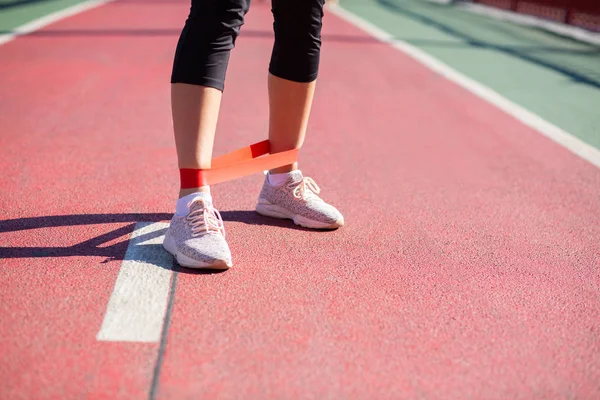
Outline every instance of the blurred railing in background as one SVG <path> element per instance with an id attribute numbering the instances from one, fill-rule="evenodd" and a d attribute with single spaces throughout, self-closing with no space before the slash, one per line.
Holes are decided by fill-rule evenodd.
<path id="1" fill-rule="evenodd" d="M 564 23 L 595 31 L 600 31 L 600 0 L 472 0 L 473 2 L 525 14 L 531 15 L 550 20 Z"/>

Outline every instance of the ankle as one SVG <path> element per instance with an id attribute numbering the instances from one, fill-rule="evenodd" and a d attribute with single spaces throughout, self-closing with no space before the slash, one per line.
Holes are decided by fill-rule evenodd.
<path id="1" fill-rule="evenodd" d="M 180 189 L 179 194 L 179 198 L 181 198 L 190 194 L 195 193 L 201 192 L 205 193 L 210 194 L 210 186 L 201 186 L 203 187 L 193 188 Z"/>
<path id="2" fill-rule="evenodd" d="M 298 163 L 294 163 L 292 164 L 291 164 L 276 168 L 269 170 L 270 175 L 271 174 L 282 174 L 291 172 L 298 169 Z"/>
<path id="3" fill-rule="evenodd" d="M 189 213 L 190 209 L 190 205 L 196 198 L 201 197 L 205 201 L 212 202 L 212 198 L 209 192 L 198 190 L 196 190 L 192 193 L 186 194 L 178 199 L 176 203 L 176 209 L 175 214 L 178 216 L 185 216 Z"/>

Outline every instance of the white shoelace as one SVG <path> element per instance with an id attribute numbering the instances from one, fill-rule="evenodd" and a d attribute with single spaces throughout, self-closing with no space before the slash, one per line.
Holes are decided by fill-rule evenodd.
<path id="1" fill-rule="evenodd" d="M 304 194 L 310 193 L 319 194 L 321 190 L 314 180 L 309 177 L 304 177 L 300 183 L 291 183 L 286 186 L 289 190 L 293 189 L 293 196 L 299 199 L 304 198 Z"/>
<path id="2" fill-rule="evenodd" d="M 223 220 L 218 210 L 213 207 L 211 203 L 204 201 L 202 197 L 197 197 L 188 203 L 187 205 L 190 209 L 194 203 L 201 203 L 201 205 L 197 206 L 195 210 L 191 211 L 186 217 L 192 231 L 192 236 L 196 237 L 204 233 L 213 232 L 221 233 L 225 238 L 225 232 Z"/>

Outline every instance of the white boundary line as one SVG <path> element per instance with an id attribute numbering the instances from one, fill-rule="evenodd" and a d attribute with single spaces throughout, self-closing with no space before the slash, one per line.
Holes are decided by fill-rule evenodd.
<path id="1" fill-rule="evenodd" d="M 575 154 L 588 161 L 600 169 L 600 150 L 599 150 L 517 104 L 512 102 L 493 90 L 466 76 L 421 50 L 405 42 L 393 38 L 391 34 L 337 5 L 328 5 L 328 10 L 337 16 L 361 29 L 381 41 L 389 44 L 394 48 L 405 53 L 437 73 L 461 86 L 481 98 L 496 106 L 538 132 L 563 146 Z"/>
<path id="2" fill-rule="evenodd" d="M 52 13 L 31 21 L 12 30 L 12 33 L 0 34 L 0 45 L 6 44 L 19 36 L 25 35 L 65 18 L 69 17 L 113 1 L 114 0 L 89 0 Z"/>
<path id="3" fill-rule="evenodd" d="M 568 25 L 546 20 L 533 16 L 515 13 L 511 11 L 503 10 L 481 4 L 459 2 L 455 5 L 470 12 L 486 16 L 500 20 L 507 21 L 523 25 L 539 27 L 558 34 L 569 37 L 588 43 L 596 45 L 600 45 L 600 33 L 596 33 L 574 26 Z"/>
<path id="4" fill-rule="evenodd" d="M 138 222 L 133 232 L 112 293 L 108 303 L 105 315 L 100 329 L 96 337 L 98 341 L 140 342 L 153 343 L 158 343 L 160 339 L 167 307 L 171 281 L 173 257 L 163 249 L 162 244 L 168 223 Z"/>

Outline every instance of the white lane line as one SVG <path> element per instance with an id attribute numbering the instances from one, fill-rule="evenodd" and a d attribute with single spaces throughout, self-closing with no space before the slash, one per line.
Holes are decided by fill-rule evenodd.
<path id="1" fill-rule="evenodd" d="M 97 335 L 97 340 L 102 341 L 146 342 L 155 343 L 159 342 L 168 302 L 168 297 L 172 275 L 172 269 L 173 257 L 162 248 L 164 233 L 169 224 L 165 223 L 158 223 L 138 222 L 136 226 L 130 241 L 105 314 L 101 328 Z"/>
<path id="2" fill-rule="evenodd" d="M 10 33 L 0 34 L 0 45 L 6 44 L 19 36 L 25 35 L 65 18 L 78 14 L 85 11 L 113 1 L 114 0 L 89 0 L 52 13 L 31 21 L 12 30 Z"/>
<path id="3" fill-rule="evenodd" d="M 392 35 L 367 21 L 348 11 L 332 3 L 328 8 L 335 15 L 361 29 L 375 38 L 390 45 L 394 48 L 405 53 L 437 73 L 454 82 L 479 97 L 489 102 L 538 132 L 561 145 L 580 157 L 600 168 L 600 150 L 584 142 L 575 136 L 509 100 L 493 90 L 466 76 L 428 54 L 413 46 L 400 40 L 394 39 Z"/>

